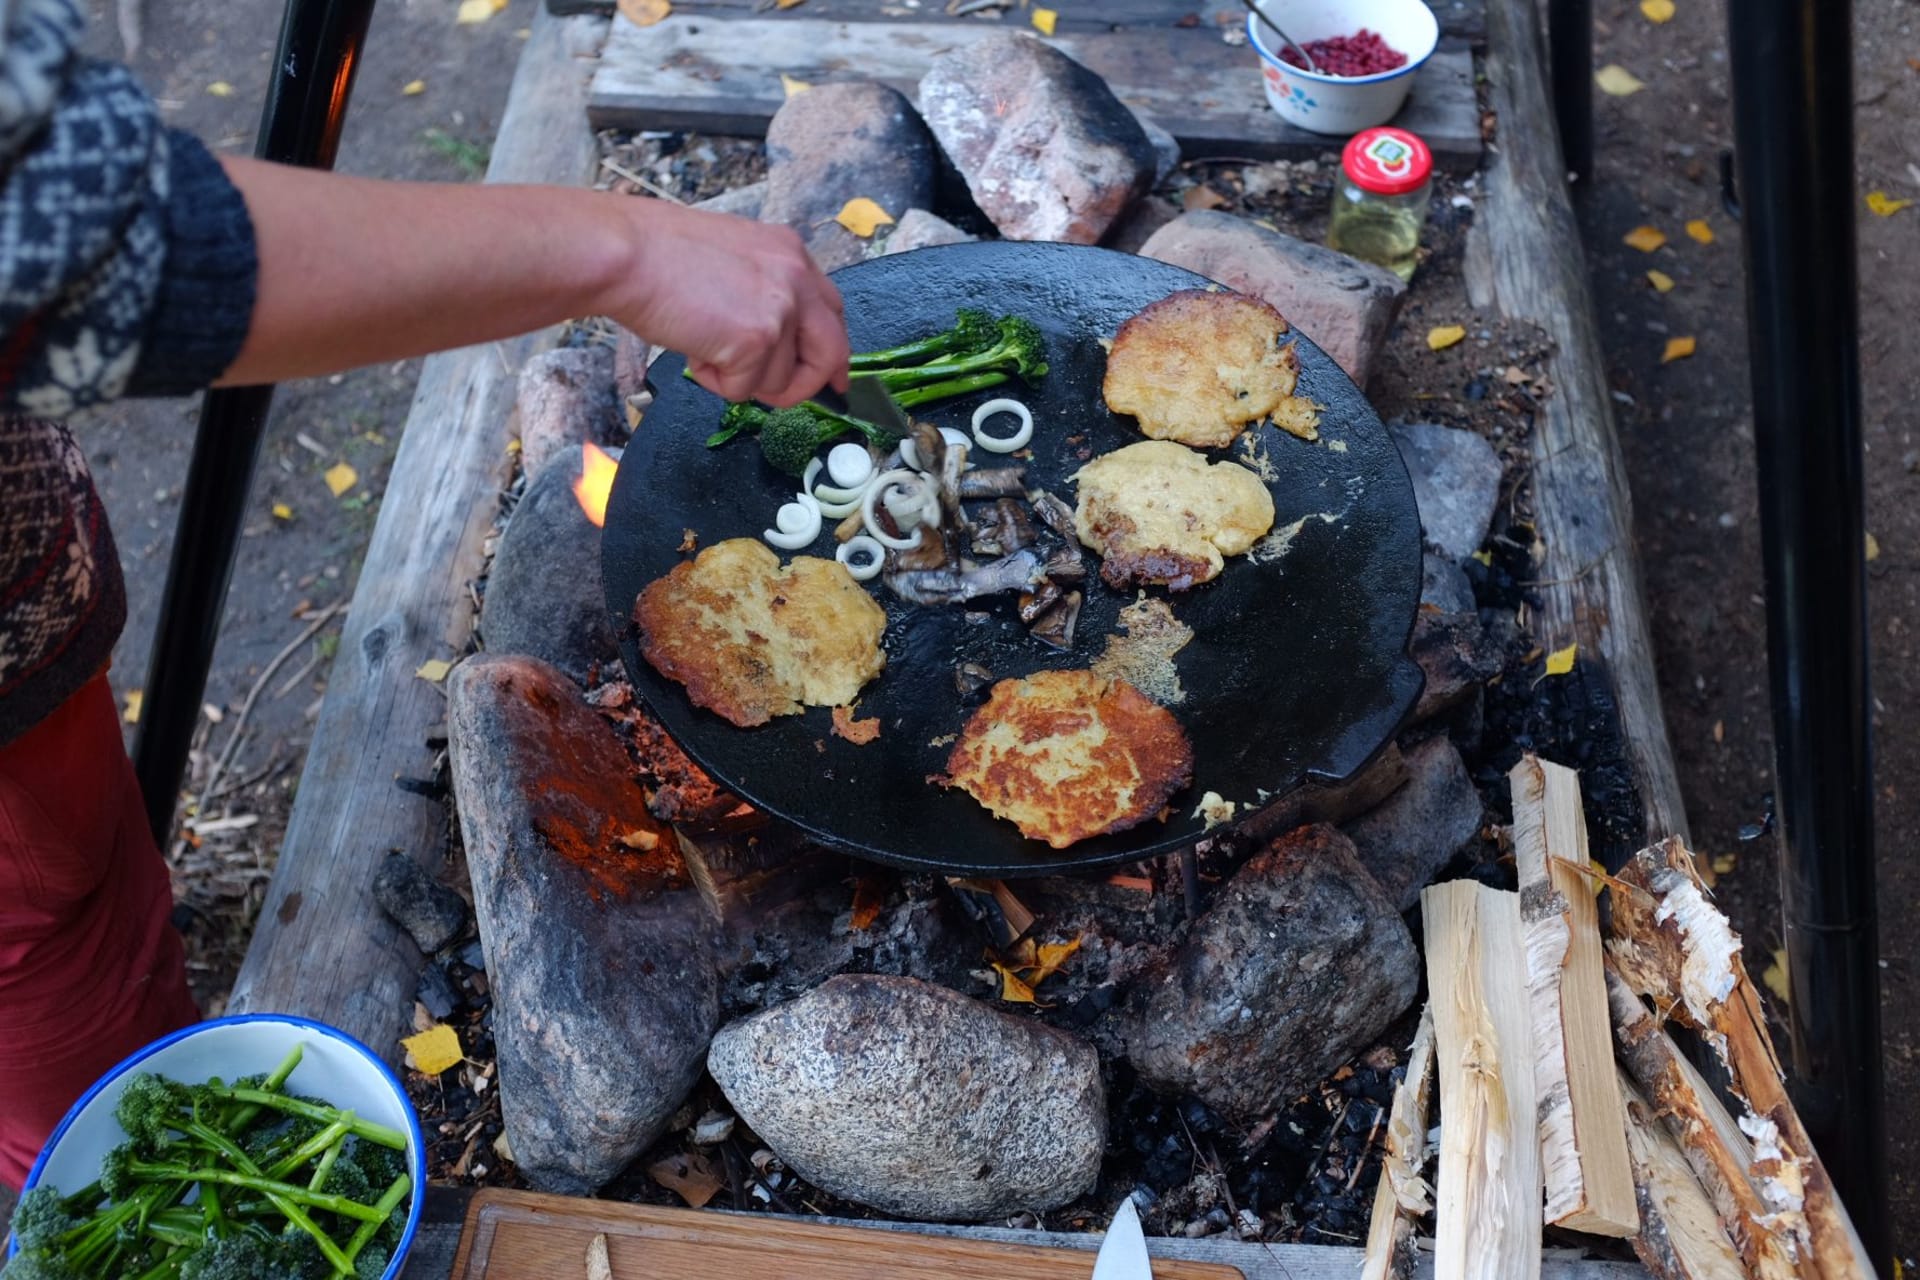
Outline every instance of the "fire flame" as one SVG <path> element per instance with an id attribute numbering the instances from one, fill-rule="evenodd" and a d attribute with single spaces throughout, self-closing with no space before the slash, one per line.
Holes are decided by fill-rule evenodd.
<path id="1" fill-rule="evenodd" d="M 589 442 L 582 445 L 582 473 L 573 483 L 573 492 L 587 518 L 597 527 L 604 527 L 606 510 L 610 493 L 619 464 L 617 460 L 595 445 Z"/>

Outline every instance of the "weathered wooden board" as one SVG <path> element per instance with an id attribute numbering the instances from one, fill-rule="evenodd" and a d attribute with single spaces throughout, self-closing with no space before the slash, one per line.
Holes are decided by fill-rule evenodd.
<path id="1" fill-rule="evenodd" d="M 992 24 L 920 22 L 876 23 L 764 17 L 715 21 L 677 14 L 650 27 L 615 21 L 589 96 L 588 112 L 595 128 L 683 130 L 758 137 L 785 99 L 782 74 L 814 83 L 856 79 L 880 80 L 913 97 L 919 81 L 939 53 L 1001 30 Z M 1248 48 L 1227 45 L 1214 31 L 1165 28 L 1061 34 L 1053 43 L 1105 78 L 1120 98 L 1176 135 L 1188 156 L 1231 155 L 1261 158 L 1303 158 L 1338 149 L 1345 139 L 1306 132 L 1283 122 L 1266 103 L 1256 55 Z M 1469 172 L 1479 165 L 1482 147 L 1471 50 L 1461 41 L 1447 41 L 1416 75 L 1412 95 L 1397 122 L 1425 138 L 1442 167 Z"/>
<path id="2" fill-rule="evenodd" d="M 482 544 L 497 511 L 492 498 L 505 478 L 518 367 L 550 333 L 440 354 L 425 361 L 332 671 L 276 870 L 231 999 L 230 1012 L 284 1010 L 338 1025 L 390 1057 L 408 1023 L 422 959 L 413 943 L 381 913 L 369 892 L 379 862 L 389 849 L 402 850 L 437 869 L 446 845 L 447 816 L 441 802 L 398 788 L 395 778 L 428 776 L 435 756 L 428 730 L 445 719 L 445 695 L 413 672 L 427 659 L 455 657 L 472 627 L 469 585 L 482 566 Z M 587 80 L 607 23 L 592 17 L 559 18 L 537 13 L 506 105 L 488 172 L 489 181 L 584 183 L 597 153 L 584 117 Z"/>
<path id="3" fill-rule="evenodd" d="M 1361 1265 L 1362 1249 L 1307 1245 L 1245 1243 L 1226 1238 L 1149 1238 L 1149 1250 L 1155 1258 L 1221 1263 L 1239 1269 L 1248 1280 L 1354 1280 Z M 405 1280 L 450 1280 L 466 1214 L 475 1193 L 464 1189 L 435 1187 L 428 1190 L 421 1227 L 403 1273 Z M 994 1228 L 809 1218 L 808 1223 L 855 1226 L 882 1231 L 905 1231 L 1089 1251 L 1098 1247 L 1099 1237 Z M 1546 1253 L 1540 1280 L 1643 1280 L 1647 1273 L 1635 1263 L 1585 1260 L 1560 1250 Z M 1422 1254 L 1416 1264 L 1415 1280 L 1432 1280 L 1431 1254 Z M 752 1221 L 773 1223 L 787 1220 L 778 1215 L 754 1214 Z"/>
<path id="4" fill-rule="evenodd" d="M 1531 486 L 1537 527 L 1546 552 L 1535 581 L 1542 604 L 1535 637 L 1550 652 L 1577 642 L 1580 660 L 1603 668 L 1617 695 L 1620 719 L 1650 841 L 1686 833 L 1684 808 L 1653 665 L 1654 650 L 1634 547 L 1628 476 L 1614 427 L 1611 396 L 1591 304 L 1580 234 L 1571 206 L 1543 62 L 1539 9 L 1534 0 L 1488 0 L 1487 76 L 1499 131 L 1490 155 L 1484 201 L 1466 253 L 1469 291 L 1476 306 L 1492 303 L 1507 318 L 1535 324 L 1555 342 L 1545 368 L 1554 389 L 1535 418 Z"/>
<path id="5" fill-rule="evenodd" d="M 746 17 L 886 22 L 939 20 L 981 25 L 993 22 L 974 15 L 948 16 L 945 0 L 809 0 L 785 10 L 774 7 L 772 0 L 676 0 L 674 12 L 705 18 L 727 20 Z M 1051 5 L 1057 15 L 1057 32 L 1100 31 L 1156 27 L 1204 27 L 1242 24 L 1244 8 L 1231 0 L 1093 0 L 1089 4 L 1070 1 Z M 1438 20 L 1442 35 L 1482 43 L 1486 32 L 1483 0 L 1426 0 Z M 613 12 L 613 0 L 548 0 L 548 8 L 556 14 Z M 1002 21 L 1025 24 L 1025 3 L 1021 2 Z"/>

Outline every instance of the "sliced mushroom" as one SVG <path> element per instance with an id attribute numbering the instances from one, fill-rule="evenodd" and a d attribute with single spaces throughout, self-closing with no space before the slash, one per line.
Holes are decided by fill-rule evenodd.
<path id="1" fill-rule="evenodd" d="M 1056 648 L 1066 650 L 1071 648 L 1083 598 L 1081 591 L 1071 591 L 1064 596 L 1031 626 L 1030 631 L 1035 638 Z"/>
<path id="2" fill-rule="evenodd" d="M 1019 495 L 1024 492 L 1025 466 L 972 470 L 961 476 L 958 485 L 959 496 L 966 501 Z"/>

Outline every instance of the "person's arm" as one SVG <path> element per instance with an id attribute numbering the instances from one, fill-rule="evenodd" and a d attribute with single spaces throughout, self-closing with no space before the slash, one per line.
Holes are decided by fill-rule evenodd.
<path id="1" fill-rule="evenodd" d="M 830 382 L 844 387 L 848 347 L 838 294 L 791 231 L 654 200 L 553 187 L 463 186 L 383 182 L 228 158 L 224 168 L 244 199 L 257 243 L 258 277 L 250 324 L 238 355 L 219 380 L 222 385 L 277 381 L 510 336 L 576 316 L 607 315 L 653 343 L 683 352 L 696 379 L 724 397 L 792 404 Z"/>

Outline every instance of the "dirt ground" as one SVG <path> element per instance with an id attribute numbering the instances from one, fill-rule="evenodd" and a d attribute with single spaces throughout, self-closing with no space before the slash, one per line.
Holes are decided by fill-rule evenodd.
<path id="1" fill-rule="evenodd" d="M 223 750 L 236 711 L 272 659 L 308 628 L 307 615 L 349 598 L 418 377 L 417 360 L 280 388 L 256 476 L 206 701 L 224 713 L 220 725 L 204 720 L 210 756 Z M 385 0 L 377 5 L 339 153 L 340 170 L 374 176 L 462 182 L 480 177 L 536 0 L 515 0 L 484 24 L 456 25 L 454 0 Z M 176 917 L 186 930 L 196 990 L 209 1014 L 220 1011 L 246 936 L 236 922 L 250 918 L 267 881 L 337 636 L 337 617 L 286 658 L 264 683 L 226 778 L 252 782 L 229 799 L 239 825 L 173 852 L 184 903 Z M 142 687 L 199 407 L 197 399 L 118 404 L 74 422 L 107 507 L 127 580 L 130 617 L 114 657 L 116 686 L 122 693 Z M 145 42 L 133 65 L 170 124 L 193 131 L 222 154 L 250 154 L 282 12 L 280 4 L 231 5 L 215 0 L 145 0 Z M 89 1 L 88 49 L 97 56 L 125 59 L 112 5 Z M 357 472 L 357 483 L 336 499 L 322 475 L 343 461 Z M 403 92 L 416 79 L 424 91 Z"/>
<path id="2" fill-rule="evenodd" d="M 1717 893 L 1744 936 L 1749 966 L 1760 973 L 1781 944 L 1775 853 L 1771 840 L 1738 841 L 1737 830 L 1762 818 L 1771 784 L 1772 751 L 1739 228 L 1722 205 L 1719 157 L 1732 146 L 1723 0 L 1682 0 L 1670 23 L 1652 24 L 1633 2 L 1599 4 L 1597 65 L 1620 64 L 1646 84 L 1630 96 L 1596 95 L 1598 178 L 1580 197 L 1580 214 L 1633 489 L 1640 556 L 1651 596 L 1660 683 L 1696 849 L 1737 858 Z M 1905 921 L 1920 896 L 1920 871 L 1906 855 L 1920 826 L 1920 735 L 1911 728 L 1920 682 L 1914 663 L 1914 627 L 1920 624 L 1920 464 L 1911 409 L 1920 375 L 1920 339 L 1905 322 L 1920 291 L 1920 207 L 1880 218 L 1861 206 L 1859 217 L 1867 523 L 1880 551 L 1869 565 L 1877 788 L 1876 805 L 1893 1234 L 1908 1269 L 1920 1244 L 1920 1069 L 1920 957 Z M 1920 109 L 1919 43 L 1908 6 L 1888 0 L 1856 2 L 1857 184 L 1897 199 L 1920 197 L 1920 145 L 1901 124 Z M 1649 254 L 1622 244 L 1622 235 L 1645 223 L 1666 233 L 1667 245 Z M 1690 335 L 1698 341 L 1693 357 L 1661 364 L 1667 338 Z M 1701 245 L 1683 229 L 1690 219 L 1706 219 L 1715 239 Z M 1644 274 L 1651 268 L 1673 278 L 1672 292 L 1658 293 Z"/>
<path id="3" fill-rule="evenodd" d="M 1719 888 L 1759 972 L 1779 945 L 1773 851 L 1768 841 L 1738 842 L 1737 829 L 1762 817 L 1771 764 L 1738 227 L 1720 204 L 1719 153 L 1731 146 L 1722 0 L 1683 0 L 1673 21 L 1655 26 L 1628 0 L 1600 5 L 1599 64 L 1620 63 L 1646 84 L 1637 94 L 1597 99 L 1600 173 L 1580 199 L 1583 228 L 1635 494 L 1640 552 L 1652 599 L 1660 676 L 1696 846 L 1735 859 Z M 1871 568 L 1889 1087 L 1896 1241 L 1909 1266 L 1920 1245 L 1920 1150 L 1901 1139 L 1920 1133 L 1919 984 L 1913 936 L 1894 927 L 1920 894 L 1920 871 L 1899 855 L 1920 827 L 1920 737 L 1905 728 L 1920 685 L 1911 660 L 1920 562 L 1920 455 L 1906 414 L 1920 370 L 1920 336 L 1900 322 L 1920 294 L 1920 207 L 1886 218 L 1860 213 L 1869 522 L 1881 550 Z M 259 469 L 207 701 L 224 714 L 207 728 L 211 750 L 223 747 L 231 716 L 270 662 L 309 625 L 303 616 L 349 597 L 419 368 L 408 362 L 281 389 Z M 516 0 L 483 25 L 456 26 L 454 0 L 384 0 L 377 10 L 339 159 L 343 171 L 384 176 L 471 181 L 482 169 L 535 0 Z M 258 821 L 177 852 L 188 909 L 182 912 L 209 1012 L 218 1012 L 243 938 L 232 926 L 263 888 L 332 651 L 332 625 L 295 650 L 264 684 L 230 777 L 254 780 L 236 797 L 235 812 Z M 168 401 L 115 407 L 77 422 L 113 521 L 128 582 L 131 618 L 115 659 L 121 688 L 141 686 L 198 404 Z M 250 149 L 281 6 L 147 0 L 146 47 L 133 63 L 173 121 L 234 154 Z M 1920 197 L 1920 144 L 1897 126 L 1920 106 L 1919 42 L 1897 0 L 1862 0 L 1857 6 L 1860 188 Z M 93 51 L 122 57 L 109 5 L 94 3 Z M 1668 245 L 1649 255 L 1622 245 L 1621 235 L 1646 222 L 1666 232 Z M 357 481 L 336 499 L 321 477 L 341 461 L 355 468 Z M 1667 337 L 1696 336 L 1692 358 L 1661 364 Z M 1701 217 L 1716 233 L 1711 245 L 1689 239 L 1682 225 Z M 1673 278 L 1673 291 L 1658 294 L 1644 275 L 1651 267 Z"/>

